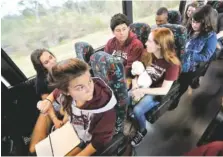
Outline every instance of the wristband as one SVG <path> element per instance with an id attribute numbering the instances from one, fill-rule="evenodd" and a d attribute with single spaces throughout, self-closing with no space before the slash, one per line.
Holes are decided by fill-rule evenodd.
<path id="1" fill-rule="evenodd" d="M 45 100 L 48 100 L 52 105 L 52 101 L 50 99 L 46 98 Z"/>

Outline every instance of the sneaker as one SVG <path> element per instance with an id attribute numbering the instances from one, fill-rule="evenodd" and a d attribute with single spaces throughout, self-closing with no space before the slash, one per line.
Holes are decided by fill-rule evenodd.
<path id="1" fill-rule="evenodd" d="M 133 138 L 131 142 L 131 145 L 135 147 L 136 146 L 138 146 L 145 136 L 147 132 L 147 130 L 142 131 L 144 132 L 137 131 L 135 136 Z"/>

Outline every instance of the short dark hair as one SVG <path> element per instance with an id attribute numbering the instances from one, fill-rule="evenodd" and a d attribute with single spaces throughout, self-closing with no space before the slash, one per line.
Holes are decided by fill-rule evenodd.
<path id="1" fill-rule="evenodd" d="M 130 25 L 130 21 L 128 19 L 126 15 L 119 13 L 117 14 L 116 14 L 111 18 L 110 25 L 111 30 L 114 31 L 115 27 L 121 24 L 126 24 L 128 27 Z"/>
<path id="2" fill-rule="evenodd" d="M 168 9 L 166 7 L 162 7 L 158 9 L 156 13 L 156 15 L 160 15 L 167 14 L 168 16 Z"/>
<path id="3" fill-rule="evenodd" d="M 205 5 L 201 7 L 196 10 L 192 16 L 192 20 L 193 19 L 198 22 L 201 22 L 201 28 L 200 35 L 208 33 L 212 31 L 216 31 L 217 20 L 216 15 L 217 17 L 217 11 L 214 9 L 209 5 Z M 193 33 L 193 30 L 191 22 L 188 26 L 188 31 L 191 33 Z"/>

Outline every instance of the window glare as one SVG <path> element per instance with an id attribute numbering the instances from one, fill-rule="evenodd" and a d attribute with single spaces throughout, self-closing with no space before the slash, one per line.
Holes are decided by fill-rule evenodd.
<path id="1" fill-rule="evenodd" d="M 2 31 L 1 40 L 1 46 L 23 72 L 28 77 L 35 75 L 34 69 L 30 60 L 30 55 L 32 51 L 38 48 L 46 48 L 53 52 L 59 61 L 71 57 L 76 57 L 73 46 L 75 42 L 82 41 L 88 42 L 95 48 L 105 45 L 108 39 L 112 37 L 112 34 L 109 26 L 110 22 L 110 19 L 114 14 L 122 12 L 122 0 L 111 1 L 69 0 L 38 0 L 40 1 L 32 0 L 25 0 L 21 1 L 17 0 L 10 1 L 6 0 L 2 0 L 1 3 L 1 13 L 1 33 Z"/>

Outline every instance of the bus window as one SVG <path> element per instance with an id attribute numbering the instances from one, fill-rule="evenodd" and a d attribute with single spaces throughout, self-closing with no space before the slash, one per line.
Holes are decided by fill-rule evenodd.
<path id="1" fill-rule="evenodd" d="M 136 22 L 143 22 L 149 24 L 151 26 L 155 24 L 155 19 L 156 11 L 161 7 L 165 7 L 169 10 L 178 10 L 179 8 L 180 1 L 168 1 L 164 0 L 150 1 L 143 1 L 133 0 L 133 21 Z"/>
<path id="2" fill-rule="evenodd" d="M 88 42 L 95 48 L 105 45 L 108 39 L 112 37 L 112 34 L 109 25 L 111 16 L 118 12 L 122 13 L 122 1 L 99 1 L 83 0 L 85 1 L 77 0 L 34 0 L 13 0 L 15 1 L 1 0 L 1 30 L 2 34 L 1 39 L 1 46 L 23 72 L 28 77 L 35 75 L 35 72 L 30 60 L 30 55 L 32 51 L 38 48 L 46 48 L 53 52 L 59 60 L 71 57 L 75 57 L 74 49 L 73 46 L 76 41 L 83 41 Z"/>

